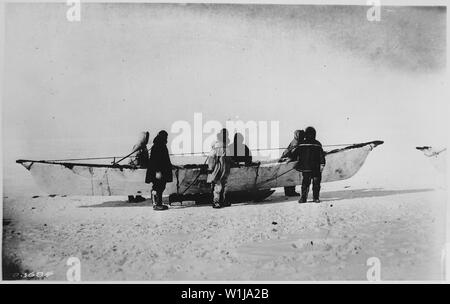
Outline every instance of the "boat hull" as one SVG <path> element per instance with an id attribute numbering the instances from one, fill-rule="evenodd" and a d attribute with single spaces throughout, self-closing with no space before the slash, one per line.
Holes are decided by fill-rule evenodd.
<path id="1" fill-rule="evenodd" d="M 49 194 L 93 196 L 150 195 L 151 185 L 144 183 L 146 169 L 136 169 L 129 166 L 97 165 L 24 160 L 18 160 L 24 167 L 28 169 L 39 187 Z M 250 166 L 231 167 L 226 189 L 231 192 L 266 190 L 273 188 L 297 185 L 301 184 L 301 174 L 294 169 L 296 162 L 288 162 L 269 161 L 254 164 Z M 326 165 L 322 174 L 322 182 L 329 182 L 347 179 L 357 173 L 364 163 L 371 150 L 382 142 L 378 141 L 346 147 L 342 149 L 331 151 L 326 154 Z M 195 194 L 210 193 L 212 187 L 206 182 L 207 174 L 205 165 L 187 165 L 173 169 L 173 182 L 167 184 L 165 194 L 178 196 Z"/>

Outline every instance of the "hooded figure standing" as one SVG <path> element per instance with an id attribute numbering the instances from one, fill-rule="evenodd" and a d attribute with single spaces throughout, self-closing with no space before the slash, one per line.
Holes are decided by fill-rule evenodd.
<path id="1" fill-rule="evenodd" d="M 138 168 L 146 168 L 148 163 L 149 158 L 149 154 L 147 146 L 149 139 L 149 132 L 141 132 L 138 142 L 133 146 L 132 153 L 136 153 L 132 157 L 131 155 L 129 165 Z M 129 195 L 127 200 L 131 203 L 136 203 L 141 202 L 147 200 L 140 195 L 132 196 L 134 195 Z"/>
<path id="2" fill-rule="evenodd" d="M 316 140 L 316 131 L 312 126 L 305 129 L 305 140 L 301 143 L 298 146 L 294 151 L 293 156 L 294 159 L 298 160 L 297 164 L 295 168 L 302 173 L 302 178 L 301 197 L 298 203 L 305 203 L 307 200 L 310 184 L 312 179 L 313 187 L 313 196 L 314 202 L 319 203 L 320 186 L 322 173 L 325 163 L 325 154 L 322 148 L 322 144 Z"/>
<path id="3" fill-rule="evenodd" d="M 248 166 L 252 164 L 252 157 L 251 152 L 247 145 L 244 144 L 244 136 L 240 133 L 239 132 L 234 135 L 234 139 L 232 144 L 230 144 L 228 148 L 230 153 L 232 163 L 233 162 L 239 164 L 239 163 L 243 163 L 247 166 Z"/>
<path id="4" fill-rule="evenodd" d="M 207 160 L 208 162 L 208 173 L 207 182 L 211 184 L 213 195 L 213 208 L 220 208 L 227 205 L 228 207 L 229 203 L 225 202 L 226 192 L 226 186 L 227 180 L 230 170 L 230 151 L 228 151 L 228 147 L 229 141 L 228 136 L 228 132 L 226 129 L 222 129 L 217 135 L 217 140 L 212 147 L 212 150 L 209 155 Z"/>
<path id="5" fill-rule="evenodd" d="M 153 145 L 150 152 L 150 156 L 147 169 L 145 183 L 152 183 L 152 191 L 155 191 L 156 193 L 154 197 L 155 204 L 153 208 L 156 210 L 165 210 L 169 208 L 167 206 L 162 204 L 162 195 L 165 188 L 167 182 L 172 182 L 173 178 L 172 173 L 172 166 L 170 158 L 166 144 L 167 144 L 168 133 L 162 129 L 158 134 L 153 141 Z"/>
<path id="6" fill-rule="evenodd" d="M 304 140 L 305 134 L 304 130 L 296 130 L 294 133 L 294 138 L 291 142 L 287 148 L 283 153 L 281 157 L 281 159 L 286 158 L 291 158 L 293 153 L 300 143 L 301 144 Z M 285 196 L 300 196 L 300 194 L 295 191 L 295 186 L 287 186 L 289 187 L 284 187 Z"/>

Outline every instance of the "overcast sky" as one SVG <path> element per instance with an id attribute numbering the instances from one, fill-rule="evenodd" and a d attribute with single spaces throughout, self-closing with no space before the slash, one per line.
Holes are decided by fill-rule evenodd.
<path id="1" fill-rule="evenodd" d="M 366 17 L 367 6 L 284 6 L 214 5 L 83 4 L 81 22 L 67 22 L 65 4 L 6 4 L 6 22 L 3 118 L 3 143 L 13 139 L 35 141 L 69 138 L 90 140 L 96 138 L 136 138 L 140 131 L 149 130 L 152 138 L 159 129 L 170 130 L 172 123 L 178 120 L 193 122 L 194 111 L 202 113 L 204 120 L 217 120 L 223 122 L 227 119 L 280 121 L 280 145 L 287 145 L 295 129 L 312 125 L 316 127 L 319 139 L 325 144 L 356 142 L 381 139 L 396 145 L 409 146 L 443 143 L 447 137 L 447 96 L 444 90 L 446 63 L 446 8 L 381 7 L 381 22 L 369 22 Z"/>

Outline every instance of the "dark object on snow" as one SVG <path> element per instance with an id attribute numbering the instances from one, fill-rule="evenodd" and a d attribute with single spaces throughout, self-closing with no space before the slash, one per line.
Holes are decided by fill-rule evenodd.
<path id="1" fill-rule="evenodd" d="M 295 186 L 290 186 L 288 187 L 284 187 L 284 190 L 285 196 L 292 197 L 300 196 L 300 194 L 295 191 Z"/>
<path id="2" fill-rule="evenodd" d="M 129 195 L 128 198 L 128 202 L 131 203 L 138 203 L 146 201 L 146 199 L 140 195 L 136 195 L 136 196 Z"/>
<path id="3" fill-rule="evenodd" d="M 168 208 L 168 206 L 162 204 L 158 205 L 159 204 L 153 206 L 154 211 L 155 210 L 160 211 L 167 210 Z"/>

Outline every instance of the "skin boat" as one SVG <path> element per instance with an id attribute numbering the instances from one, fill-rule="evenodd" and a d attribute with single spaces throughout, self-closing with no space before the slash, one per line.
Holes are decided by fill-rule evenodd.
<path id="1" fill-rule="evenodd" d="M 30 172 L 38 186 L 48 194 L 69 195 L 96 196 L 130 195 L 134 194 L 149 195 L 152 187 L 144 182 L 146 170 L 133 167 L 129 165 L 76 163 L 70 162 L 35 160 L 16 160 Z M 227 184 L 227 190 L 232 194 L 248 194 L 256 200 L 261 200 L 273 193 L 273 188 L 297 185 L 301 184 L 301 175 L 294 168 L 296 162 L 285 160 L 273 160 L 256 162 L 249 166 L 242 165 L 231 168 Z M 347 179 L 355 175 L 364 163 L 368 155 L 373 148 L 384 143 L 380 141 L 373 141 L 348 146 L 326 152 L 326 165 L 322 174 L 322 182 L 329 182 Z M 171 201 L 182 201 L 190 196 L 201 195 L 208 195 L 211 191 L 211 186 L 206 182 L 207 176 L 207 166 L 200 164 L 192 164 L 181 166 L 173 166 L 173 182 L 167 184 L 165 194 L 170 196 Z"/>

